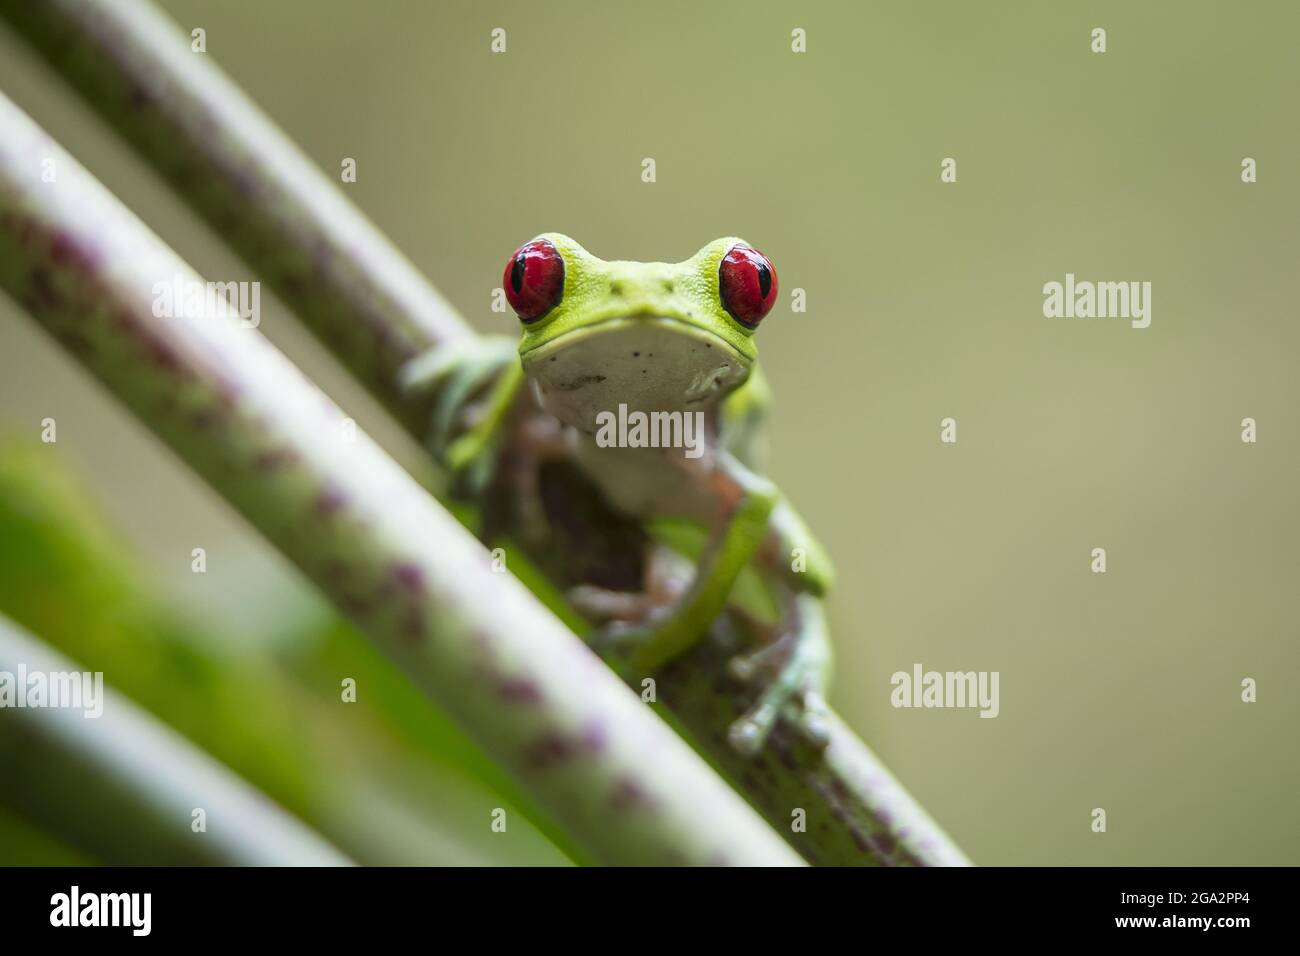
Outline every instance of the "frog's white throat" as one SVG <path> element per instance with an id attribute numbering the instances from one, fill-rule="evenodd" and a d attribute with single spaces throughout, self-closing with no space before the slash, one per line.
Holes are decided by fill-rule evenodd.
<path id="1" fill-rule="evenodd" d="M 590 434 L 597 430 L 597 416 L 604 412 L 617 413 L 620 407 L 640 412 L 707 411 L 748 377 L 752 361 L 710 331 L 669 318 L 616 319 L 570 332 L 524 355 L 524 367 L 541 407 L 562 421 Z"/>

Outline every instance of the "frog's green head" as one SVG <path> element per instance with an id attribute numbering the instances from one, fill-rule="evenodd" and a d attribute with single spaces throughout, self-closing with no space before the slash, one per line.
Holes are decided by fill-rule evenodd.
<path id="1" fill-rule="evenodd" d="M 596 415 L 624 404 L 632 411 L 704 410 L 744 382 L 758 357 L 753 333 L 776 300 L 777 274 L 766 257 L 735 236 L 712 241 L 689 259 L 678 263 L 607 261 L 595 257 L 568 236 L 548 232 L 523 245 L 508 261 L 503 278 L 504 291 L 524 326 L 519 351 L 525 372 L 534 383 L 542 406 L 568 424 L 593 432 Z"/>

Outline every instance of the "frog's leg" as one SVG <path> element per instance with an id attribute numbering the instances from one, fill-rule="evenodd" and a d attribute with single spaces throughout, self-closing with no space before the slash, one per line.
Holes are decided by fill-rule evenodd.
<path id="1" fill-rule="evenodd" d="M 700 558 L 693 581 L 680 600 L 657 620 L 645 626 L 607 628 L 598 637 L 596 643 L 612 651 L 611 664 L 624 675 L 639 676 L 658 668 L 699 642 L 725 607 L 736 578 L 757 552 L 767 535 L 770 517 L 780 497 L 770 481 L 754 474 L 729 455 L 722 452 L 706 475 L 719 506 L 709 544 Z"/>
<path id="2" fill-rule="evenodd" d="M 681 554 L 665 544 L 652 541 L 644 565 L 643 582 L 641 591 L 621 591 L 585 584 L 572 587 L 567 594 L 570 603 L 579 613 L 590 620 L 605 623 L 620 621 L 625 623 L 649 620 L 678 603 L 689 588 L 694 572 L 693 564 Z"/>
<path id="3" fill-rule="evenodd" d="M 456 475 L 479 472 L 471 481 L 481 481 L 490 458 L 490 448 L 501 433 L 503 424 L 524 380 L 514 341 L 500 336 L 470 338 L 452 345 L 435 349 L 412 360 L 401 371 L 402 388 L 409 394 L 435 392 L 435 399 L 427 443 L 430 449 Z M 466 427 L 464 420 L 471 405 L 477 417 Z"/>
<path id="4" fill-rule="evenodd" d="M 516 359 L 506 364 L 493 385 L 479 416 L 472 426 L 448 445 L 445 455 L 448 466 L 454 473 L 459 473 L 475 461 L 483 460 L 489 447 L 501 432 L 504 422 L 524 380 L 523 371 Z"/>
<path id="5" fill-rule="evenodd" d="M 820 600 L 811 594 L 798 594 L 793 597 L 793 613 L 782 617 L 782 635 L 773 642 L 755 651 L 735 657 L 730 663 L 730 670 L 738 679 L 762 687 L 756 701 L 730 728 L 727 738 L 734 748 L 745 754 L 756 753 L 763 745 L 779 718 L 786 717 L 813 745 L 824 746 L 828 742 L 827 706 L 823 692 L 829 681 L 831 656 L 829 639 Z"/>
<path id="6" fill-rule="evenodd" d="M 752 473 L 733 457 L 722 452 L 710 477 L 715 497 L 721 504 L 721 517 L 693 581 L 681 599 L 657 621 L 645 626 L 606 629 L 603 638 L 615 651 L 612 664 L 626 676 L 640 676 L 663 665 L 699 641 L 723 611 L 739 571 L 753 560 L 783 597 L 782 615 L 774 638 L 759 649 L 734 658 L 729 666 L 734 676 L 761 688 L 755 702 L 732 726 L 728 735 L 732 746 L 747 755 L 759 751 L 779 718 L 786 715 L 807 739 L 819 747 L 827 742 L 825 688 L 829 677 L 830 646 L 820 600 L 833 578 L 829 562 L 801 519 L 767 480 Z"/>
<path id="7" fill-rule="evenodd" d="M 824 693 L 830 679 L 831 649 L 821 601 L 833 583 L 833 570 L 825 552 L 793 508 L 782 499 L 773 513 L 767 537 L 754 560 L 781 599 L 782 613 L 775 640 L 733 659 L 730 665 L 733 676 L 762 688 L 756 700 L 744 715 L 734 723 L 728 736 L 734 748 L 750 754 L 760 749 L 779 718 L 785 716 L 810 742 L 823 747 L 828 740 L 827 709 Z"/>

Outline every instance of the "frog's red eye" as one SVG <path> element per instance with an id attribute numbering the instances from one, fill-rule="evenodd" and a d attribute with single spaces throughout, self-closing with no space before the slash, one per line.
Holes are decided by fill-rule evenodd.
<path id="1" fill-rule="evenodd" d="M 506 264 L 503 275 L 503 286 L 508 301 L 522 322 L 530 323 L 544 316 L 558 303 L 563 293 L 565 269 L 563 258 L 551 242 L 544 239 L 536 239 L 521 246 Z"/>
<path id="2" fill-rule="evenodd" d="M 719 289 L 723 306 L 737 321 L 750 328 L 756 328 L 775 303 L 778 287 L 776 272 L 771 263 L 763 254 L 745 244 L 737 244 L 723 257 L 719 270 Z"/>

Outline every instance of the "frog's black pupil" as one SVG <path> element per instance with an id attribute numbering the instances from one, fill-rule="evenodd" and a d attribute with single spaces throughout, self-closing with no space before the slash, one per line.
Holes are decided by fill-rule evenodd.
<path id="1" fill-rule="evenodd" d="M 760 293 L 762 298 L 766 299 L 771 288 L 771 276 L 769 268 L 763 262 L 757 265 L 758 272 Z"/>
<path id="2" fill-rule="evenodd" d="M 524 256 L 521 254 L 516 257 L 513 263 L 510 280 L 513 291 L 517 294 L 521 291 L 523 282 L 525 265 Z"/>

